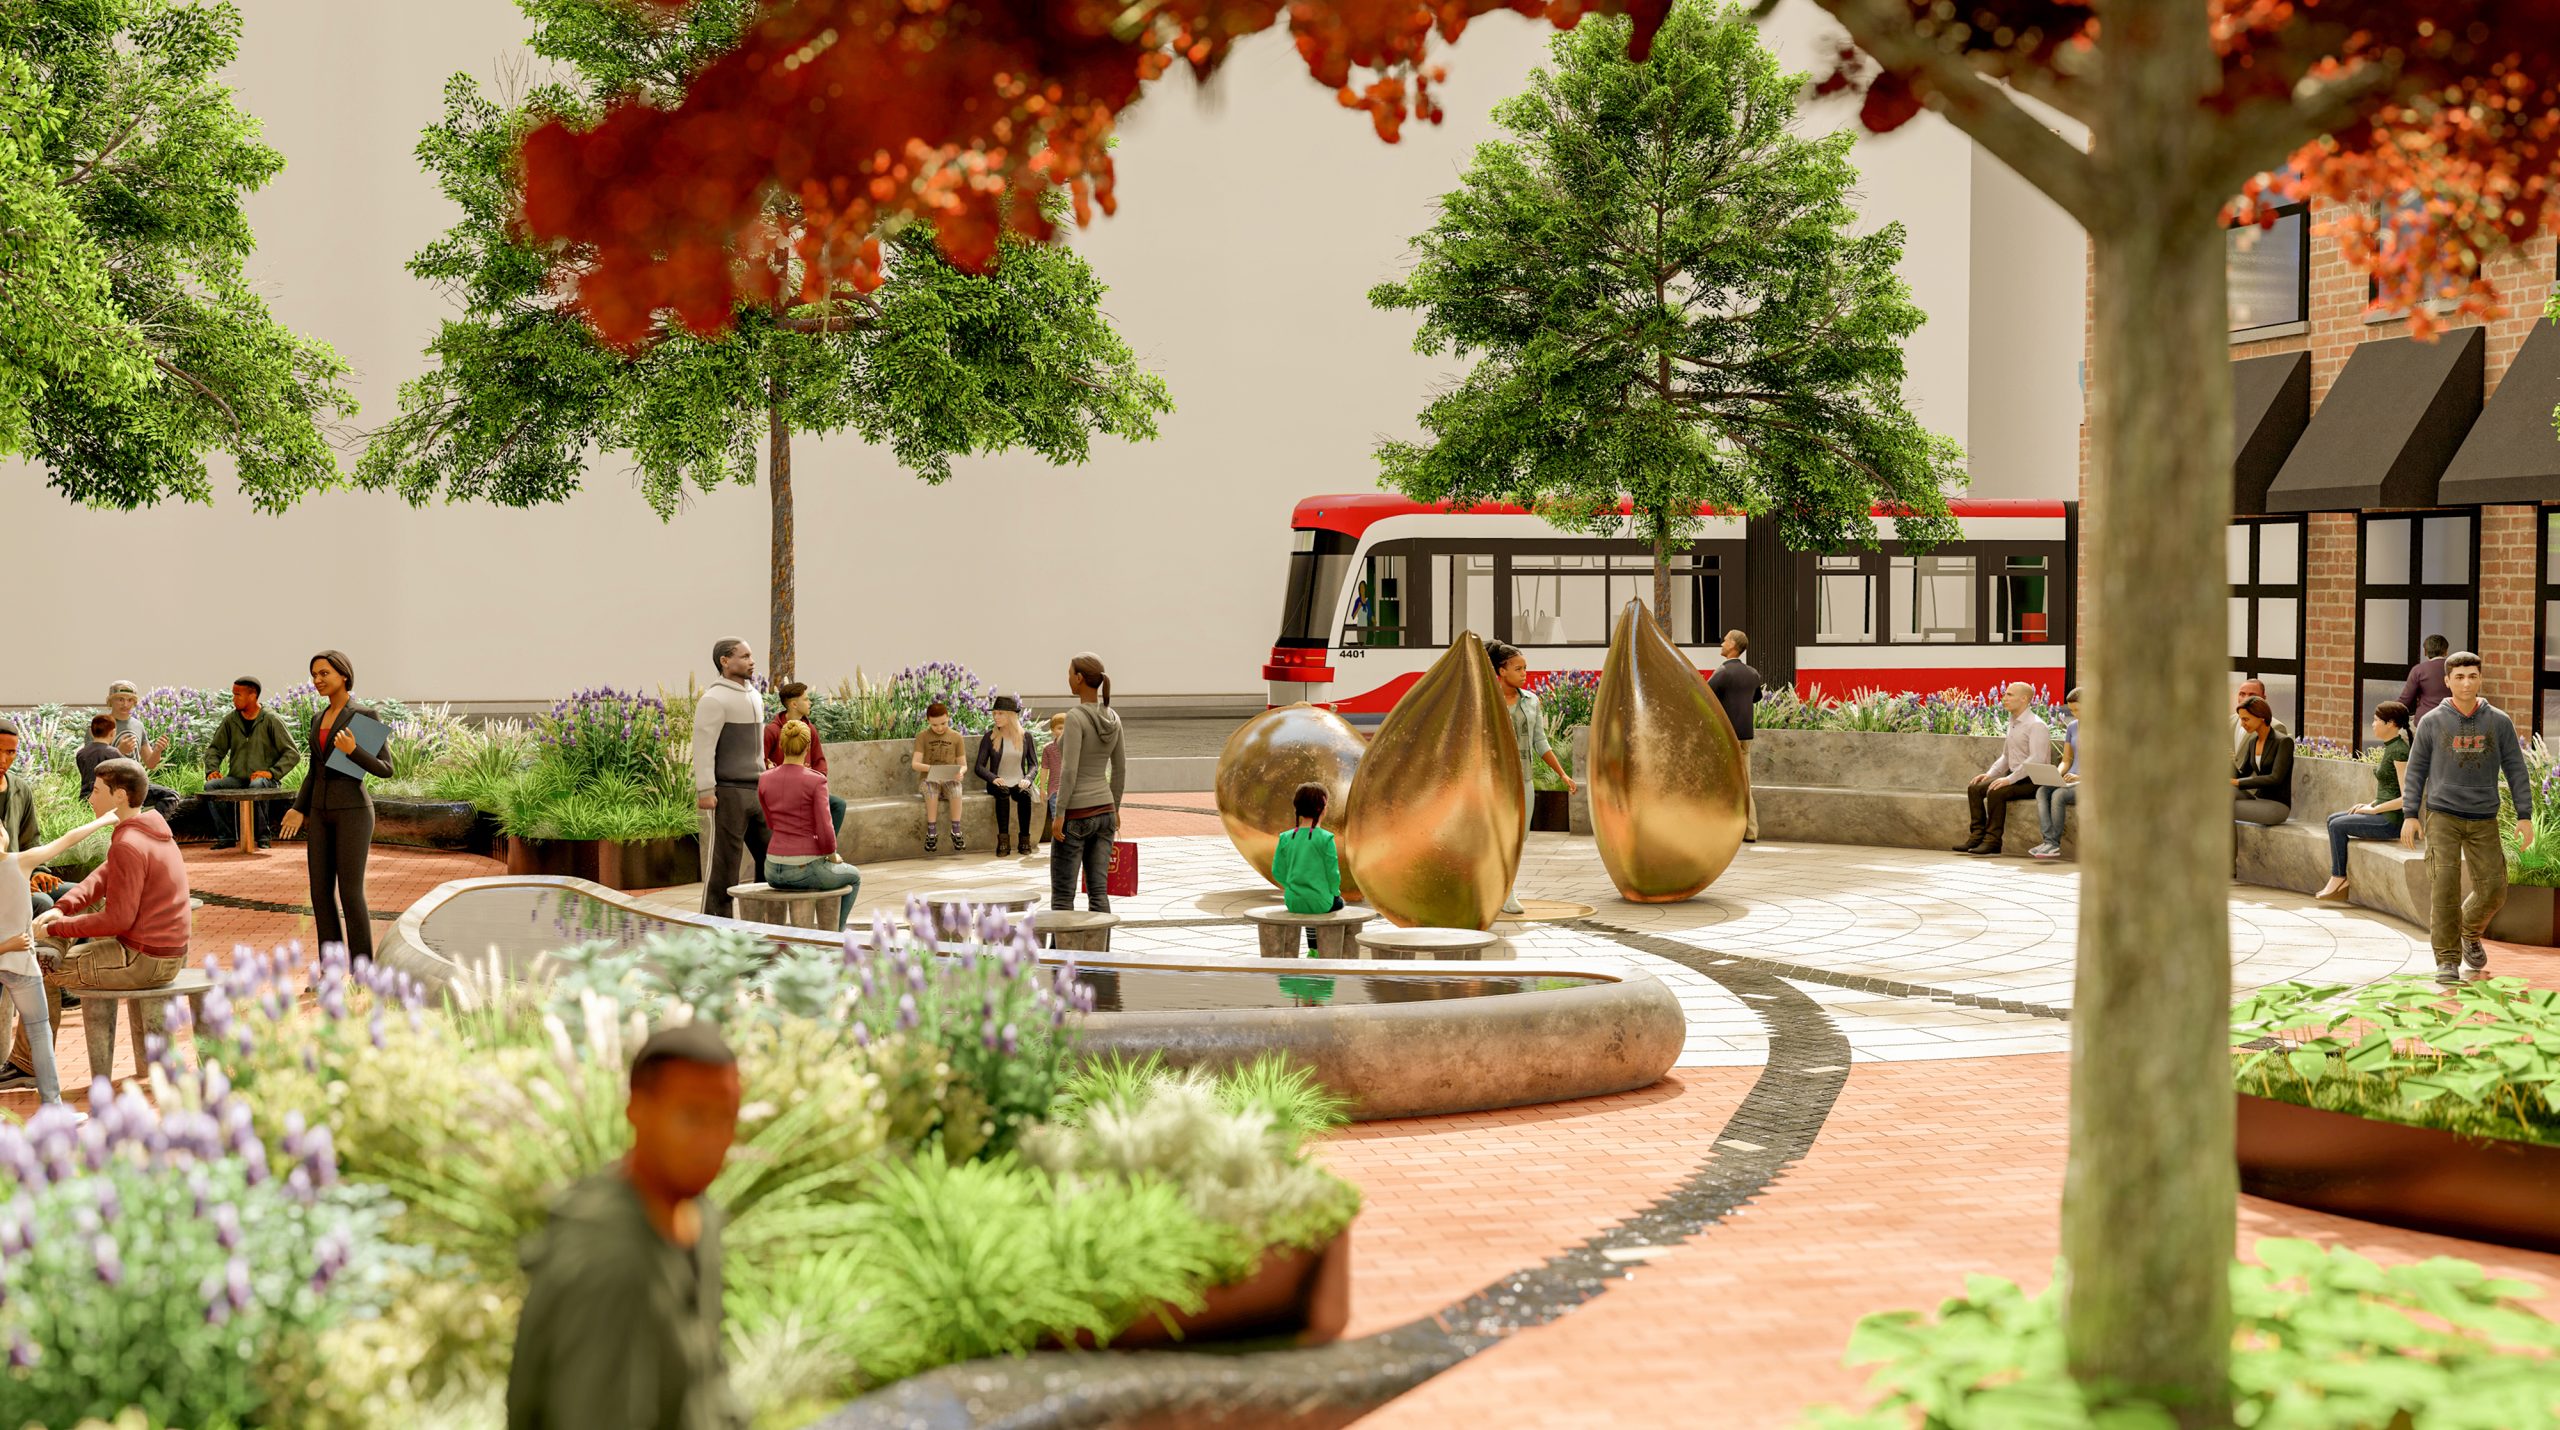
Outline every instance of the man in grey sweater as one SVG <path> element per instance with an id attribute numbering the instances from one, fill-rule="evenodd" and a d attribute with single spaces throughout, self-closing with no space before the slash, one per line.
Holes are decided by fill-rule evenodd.
<path id="1" fill-rule="evenodd" d="M 2480 697 L 2483 673 L 2479 656 L 2463 650 L 2445 658 L 2444 675 L 2449 697 L 2417 723 L 2403 781 L 2403 846 L 2415 844 L 2423 824 L 2432 897 L 2431 940 L 2440 984 L 2485 976 L 2487 958 L 2482 936 L 2507 894 L 2504 853 L 2498 831 L 2499 783 L 2502 776 L 2514 803 L 2520 844 L 2529 848 L 2533 843 L 2531 785 L 2512 719 Z M 2466 865 L 2473 885 L 2468 901 L 2461 894 Z"/>
<path id="2" fill-rule="evenodd" d="M 763 706 L 761 698 L 745 684 L 755 675 L 752 652 L 745 641 L 731 638 L 718 641 L 712 650 L 716 678 L 697 698 L 693 722 L 692 767 L 701 819 L 701 857 L 705 878 L 702 913 L 726 917 L 734 912 L 728 888 L 752 878 L 748 846 L 749 826 L 759 812 L 758 781 L 762 773 Z"/>

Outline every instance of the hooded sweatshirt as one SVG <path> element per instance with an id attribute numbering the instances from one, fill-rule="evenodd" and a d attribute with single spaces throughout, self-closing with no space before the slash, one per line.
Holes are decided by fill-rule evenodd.
<path id="1" fill-rule="evenodd" d="M 1120 719 L 1116 712 L 1097 703 L 1079 703 L 1066 711 L 1066 721 L 1058 746 L 1060 752 L 1057 777 L 1058 811 L 1062 817 L 1072 810 L 1118 806 L 1125 788 L 1126 758 Z"/>
<path id="2" fill-rule="evenodd" d="M 191 893 L 183 857 L 163 816 L 148 809 L 124 818 L 113 830 L 108 861 L 55 901 L 55 910 L 71 915 L 54 924 L 53 933 L 62 939 L 115 939 L 136 952 L 158 957 L 185 957 L 191 938 Z"/>
<path id="3" fill-rule="evenodd" d="M 575 1184 L 553 1205 L 547 1227 L 526 1242 L 522 1259 L 529 1276 L 507 1390 L 507 1430 L 741 1430 L 747 1422 L 728 1384 L 723 1355 L 720 1214 L 707 1199 L 697 1199 L 702 1231 L 693 1248 L 679 1248 L 657 1232 L 623 1171 L 613 1167 Z"/>

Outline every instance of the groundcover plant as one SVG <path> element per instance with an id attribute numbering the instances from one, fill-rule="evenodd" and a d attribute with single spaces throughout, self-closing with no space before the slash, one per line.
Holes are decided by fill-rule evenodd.
<path id="1" fill-rule="evenodd" d="M 2236 1004 L 2231 1023 L 2239 1092 L 2366 1117 L 2442 1128 L 2471 1136 L 2560 1144 L 2560 990 L 2535 988 L 2512 976 L 2447 987 L 2423 976 L 2402 976 L 2359 987 L 2292 982 L 2264 987 Z"/>

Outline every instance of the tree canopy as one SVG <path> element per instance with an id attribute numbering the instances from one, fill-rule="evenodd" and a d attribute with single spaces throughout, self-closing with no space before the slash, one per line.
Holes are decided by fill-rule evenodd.
<path id="1" fill-rule="evenodd" d="M 275 321 L 243 272 L 255 242 L 242 203 L 284 165 L 218 77 L 237 54 L 242 18 L 231 4 L 156 0 L 22 0 L 0 4 L 0 454 L 24 456 L 46 468 L 53 488 L 81 504 L 133 510 L 171 498 L 211 501 L 210 454 L 229 455 L 240 487 L 261 510 L 279 510 L 338 476 L 323 423 L 355 411 L 337 355 Z"/>
<path id="2" fill-rule="evenodd" d="M 869 242 L 881 282 L 801 284 L 788 245 L 755 257 L 772 279 L 759 296 L 742 292 L 717 333 L 672 332 L 638 352 L 606 347 L 563 296 L 557 275 L 585 271 L 595 255 L 575 243 L 530 241 L 519 222 L 523 196 L 515 151 L 527 133 L 546 124 L 586 125 L 623 95 L 671 99 L 693 73 L 733 48 L 755 9 L 752 0 L 708 0 L 674 11 L 605 0 L 519 0 L 535 27 L 532 49 L 555 67 L 517 97 L 491 97 L 468 75 L 448 80 L 444 114 L 416 151 L 463 217 L 408 265 L 461 307 L 430 344 L 431 369 L 402 387 L 400 415 L 376 434 L 359 468 L 362 481 L 422 503 L 438 496 L 523 506 L 564 500 L 579 490 L 591 451 L 627 452 L 653 509 L 672 518 L 688 492 L 757 481 L 761 443 L 776 506 L 774 669 L 790 672 L 791 559 L 788 436 L 852 431 L 931 483 L 949 478 L 955 456 L 1026 447 L 1057 463 L 1085 461 L 1096 433 L 1143 440 L 1170 405 L 1162 380 L 1144 372 L 1099 306 L 1106 289 L 1081 258 L 1062 246 L 1007 236 L 1001 264 L 981 275 L 951 264 L 921 224 Z M 791 197 L 768 192 L 764 220 L 784 235 L 801 221 Z"/>
<path id="3" fill-rule="evenodd" d="M 1371 293 L 1377 306 L 1422 312 L 1417 351 L 1477 357 L 1474 368 L 1421 414 L 1431 440 L 1380 444 L 1385 483 L 1421 500 L 1515 502 L 1566 526 L 1598 532 L 1632 525 L 1662 552 L 1695 530 L 1699 505 L 1777 518 L 1785 541 L 1802 551 L 1873 544 L 1872 504 L 1898 508 L 1906 541 L 1949 537 L 1945 489 L 1963 481 L 1959 449 L 1921 427 L 1903 407 L 1904 341 L 1925 321 L 1896 272 L 1905 237 L 1898 224 L 1857 235 L 1849 133 L 1807 139 L 1793 129 L 1803 77 L 1785 73 L 1741 12 L 1678 4 L 1642 62 L 1628 59 L 1628 21 L 1593 19 L 1553 41 L 1554 65 L 1494 112 L 1511 139 L 1483 145 L 1432 229 L 1417 238 L 1414 272 Z"/>

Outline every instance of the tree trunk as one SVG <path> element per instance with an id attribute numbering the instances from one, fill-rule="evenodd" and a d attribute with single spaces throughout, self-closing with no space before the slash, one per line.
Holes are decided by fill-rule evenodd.
<path id="1" fill-rule="evenodd" d="M 783 414 L 783 389 L 778 375 L 769 378 L 769 489 L 771 509 L 769 675 L 775 685 L 796 676 L 795 536 L 791 479 L 790 429 Z"/>
<path id="2" fill-rule="evenodd" d="M 2215 215 L 2226 195 L 2197 193 L 2204 96 L 2215 75 L 2204 0 L 2120 0 L 2106 10 L 2102 85 L 2092 151 L 2110 217 L 2093 231 L 2095 297 L 2088 544 L 2090 618 L 2084 621 L 2088 771 L 2072 1044 L 2071 1137 L 2061 1225 L 2069 1280 L 2065 1310 L 2070 1367 L 2084 1384 L 2137 1388 L 2171 1403 L 2189 1426 L 2228 1424 L 2231 1329 L 2227 1273 L 2235 1242 L 2234 1104 L 2227 1037 L 2230 827 L 2223 556 L 2232 492 L 2224 242 Z"/>
<path id="3" fill-rule="evenodd" d="M 1678 645 L 1670 604 L 1671 576 L 1668 566 L 1670 548 L 1667 533 L 1658 523 L 1654 534 L 1652 600 L 1653 613 L 1666 638 Z"/>

